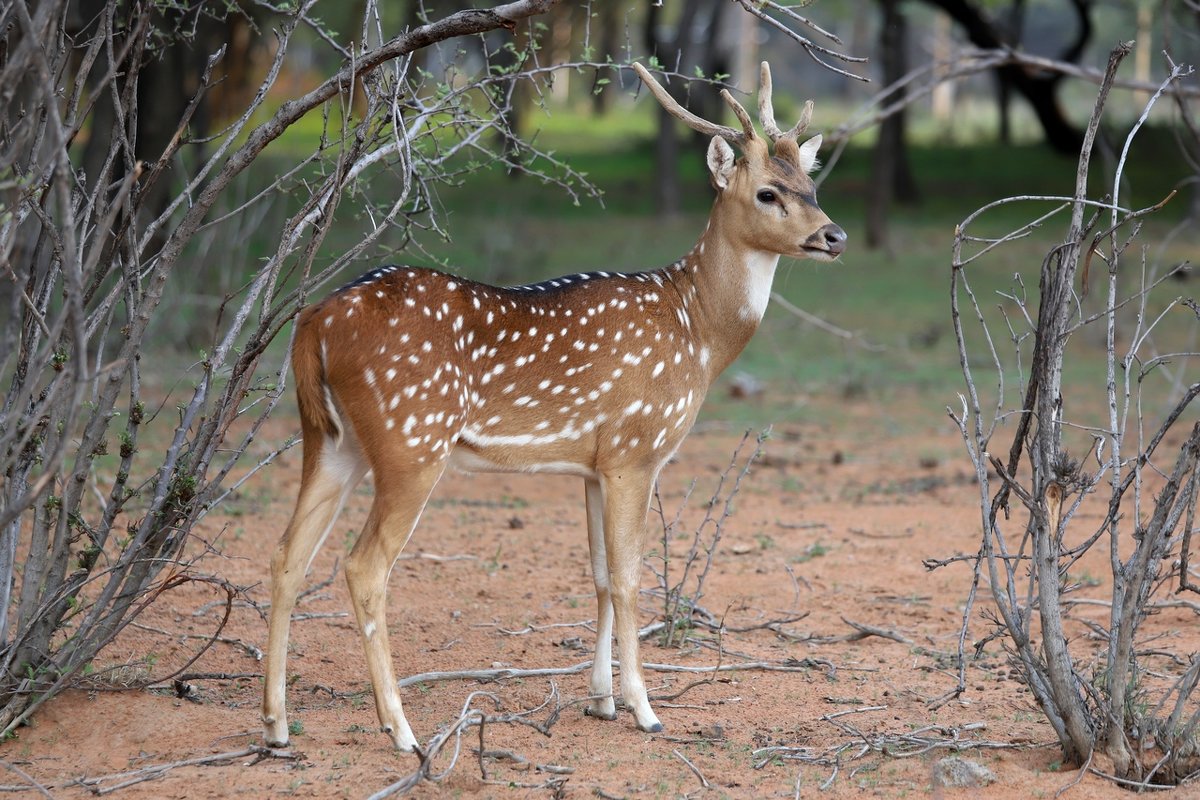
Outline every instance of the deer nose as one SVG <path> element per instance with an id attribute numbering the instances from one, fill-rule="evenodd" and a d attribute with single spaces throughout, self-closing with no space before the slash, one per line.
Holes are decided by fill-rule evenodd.
<path id="1" fill-rule="evenodd" d="M 819 234 L 831 254 L 838 255 L 844 252 L 847 238 L 847 235 L 841 227 L 833 223 L 829 223 L 820 229 Z"/>

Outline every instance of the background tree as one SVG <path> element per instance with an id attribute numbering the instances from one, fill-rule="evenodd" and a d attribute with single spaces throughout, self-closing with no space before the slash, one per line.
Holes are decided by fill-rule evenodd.
<path id="1" fill-rule="evenodd" d="M 880 123 L 876 142 L 871 155 L 871 176 L 866 205 L 866 245 L 874 249 L 883 246 L 887 238 L 886 229 L 889 207 L 894 200 L 908 205 L 917 202 L 918 192 L 908 153 L 906 132 L 907 104 L 904 99 L 906 89 L 898 84 L 909 72 L 907 52 L 909 46 L 908 27 L 901 0 L 877 0 L 882 13 L 879 46 L 883 85 L 899 85 L 882 99 L 882 103 L 898 106 L 898 110 Z"/>
<path id="2" fill-rule="evenodd" d="M 660 64 L 675 72 L 695 62 L 695 47 L 694 32 L 701 17 L 711 17 L 716 4 L 715 0 L 685 0 L 675 25 L 669 28 L 662 22 L 662 5 L 650 5 L 644 29 L 644 49 Z M 657 109 L 657 131 L 654 154 L 655 172 L 653 178 L 655 206 L 659 215 L 668 217 L 678 214 L 681 208 L 681 189 L 678 171 L 679 141 L 676 120 L 660 105 Z M 681 92 L 681 85 L 677 82 L 665 84 L 673 96 Z M 685 103 L 687 99 L 676 96 L 676 100 Z"/>
<path id="3" fill-rule="evenodd" d="M 1082 130 L 1068 119 L 1058 96 L 1058 89 L 1064 79 L 1061 72 L 1035 69 L 1023 64 L 1007 64 L 997 68 L 996 74 L 999 80 L 1024 97 L 1029 103 L 1043 130 L 1047 143 L 1057 151 L 1066 155 L 1077 155 L 1082 144 Z M 942 10 L 952 18 L 970 42 L 977 47 L 990 50 L 1005 49 L 1013 40 L 1007 26 L 991 17 L 981 5 L 964 0 L 923 0 L 928 4 Z M 1077 63 L 1090 41 L 1093 30 L 1090 0 L 1070 0 L 1069 6 L 1074 11 L 1077 24 L 1073 39 L 1063 47 L 1055 60 L 1071 64 Z"/>

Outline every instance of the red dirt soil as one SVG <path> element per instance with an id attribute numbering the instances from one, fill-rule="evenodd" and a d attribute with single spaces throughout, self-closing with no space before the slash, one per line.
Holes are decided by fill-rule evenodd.
<path id="1" fill-rule="evenodd" d="M 645 661 L 687 666 L 767 662 L 793 671 L 731 670 L 655 706 L 666 732 L 642 734 L 624 711 L 614 723 L 584 717 L 587 673 L 483 683 L 464 679 L 425 683 L 403 690 L 407 718 L 423 743 L 457 718 L 470 692 L 489 692 L 474 705 L 491 713 L 513 713 L 542 705 L 555 686 L 563 710 L 547 737 L 525 725 L 487 724 L 484 746 L 564 769 L 549 772 L 505 758 L 486 758 L 487 779 L 480 775 L 478 728 L 463 736 L 463 752 L 448 776 L 415 790 L 418 797 L 771 797 L 820 796 L 1049 798 L 1079 775 L 1062 764 L 1052 733 L 995 641 L 969 669 L 965 695 L 934 710 L 926 703 L 955 687 L 954 653 L 971 574 L 964 562 L 929 572 L 921 562 L 978 549 L 978 491 L 951 426 L 935 419 L 918 434 L 882 440 L 869 422 L 853 437 L 815 424 L 776 430 L 736 498 L 700 604 L 725 620 L 723 637 L 698 626 L 685 648 L 662 648 L 653 638 L 642 644 Z M 567 477 L 446 475 L 391 580 L 390 633 L 398 676 L 441 670 L 567 667 L 590 659 L 594 621 L 581 481 Z M 302 600 L 292 630 L 288 700 L 294 730 L 290 759 L 240 757 L 224 764 L 175 765 L 153 778 L 116 791 L 119 797 L 366 797 L 416 769 L 416 756 L 394 753 L 378 726 L 344 580 L 334 571 L 351 532 L 360 530 L 370 503 L 369 485 L 355 494 L 311 571 L 312 584 L 335 578 Z M 186 671 L 221 676 L 189 679 L 193 696 L 181 700 L 169 685 L 140 690 L 73 689 L 47 704 L 0 756 L 57 797 L 77 797 L 147 775 L 149 768 L 260 744 L 259 708 L 266 621 L 249 603 L 238 602 L 219 640 Z M 297 448 L 254 481 L 249 491 L 206 519 L 201 533 L 217 547 L 194 567 L 247 588 L 245 596 L 266 608 L 269 555 L 290 513 L 301 461 Z M 164 596 L 97 661 L 97 673 L 119 683 L 149 675 L 169 675 L 213 633 L 224 611 L 223 593 L 191 583 Z M 693 433 L 660 481 L 667 517 L 673 516 L 692 477 L 699 481 L 672 546 L 677 570 L 708 499 L 740 436 L 713 429 Z M 927 726 L 931 741 L 974 744 L 961 755 L 990 767 L 998 781 L 984 790 L 942 788 L 932 778 L 935 761 L 953 751 L 941 746 L 906 758 L 861 752 L 863 742 L 894 742 Z M 814 756 L 844 745 L 839 769 L 756 750 L 774 746 L 807 747 Z M 652 696 L 671 695 L 706 675 L 647 671 Z M 1065 796 L 1117 798 L 1126 793 L 1104 780 L 1087 774 Z M 1164 632 L 1195 624 L 1189 615 L 1166 610 L 1148 623 Z M 968 644 L 991 629 L 981 615 L 992 603 L 982 586 Z M 643 625 L 656 619 L 662 600 L 643 594 Z M 661 523 L 651 515 L 647 548 L 661 547 Z M 893 635 L 856 638 L 853 622 Z M 29 785 L 12 770 L 0 782 Z M 439 771 L 452 763 L 448 749 L 436 760 Z M 877 419 L 881 409 L 863 407 L 856 413 Z M 1109 589 L 1101 583 L 1089 595 L 1102 598 Z M 1200 796 L 1193 787 L 1172 796 Z M 656 583 L 648 567 L 643 586 Z"/>

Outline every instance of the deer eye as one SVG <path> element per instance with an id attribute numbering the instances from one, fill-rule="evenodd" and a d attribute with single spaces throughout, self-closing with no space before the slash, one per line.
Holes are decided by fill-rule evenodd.
<path id="1" fill-rule="evenodd" d="M 776 201 L 777 197 L 775 192 L 767 189 L 763 189 L 758 192 L 756 196 L 758 201 L 765 203 L 771 203 Z"/>

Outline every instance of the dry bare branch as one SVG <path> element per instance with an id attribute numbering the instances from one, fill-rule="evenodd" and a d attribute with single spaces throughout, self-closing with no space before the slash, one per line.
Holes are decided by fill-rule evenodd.
<path id="1" fill-rule="evenodd" d="M 1170 678 L 1166 692 L 1145 683 L 1136 660 L 1149 654 L 1135 645 L 1141 623 L 1160 601 L 1153 595 L 1175 581 L 1177 565 L 1187 560 L 1177 548 L 1190 537 L 1200 455 L 1200 425 L 1185 434 L 1173 464 L 1158 452 L 1168 430 L 1181 435 L 1176 424 L 1200 391 L 1176 382 L 1177 393 L 1162 405 L 1166 414 L 1156 423 L 1145 418 L 1151 392 L 1142 363 L 1155 362 L 1151 333 L 1162 330 L 1166 312 L 1149 312 L 1149 297 L 1161 284 L 1141 260 L 1141 283 L 1130 289 L 1119 279 L 1122 257 L 1140 231 L 1140 219 L 1160 210 L 1164 203 L 1137 210 L 1120 207 L 1122 175 L 1131 145 L 1159 95 L 1192 92 L 1178 85 L 1188 71 L 1174 65 L 1125 138 L 1109 199 L 1093 200 L 1088 195 L 1091 151 L 1118 65 L 1130 48 L 1121 45 L 1112 52 L 1084 138 L 1072 197 L 1036 199 L 1062 203 L 1004 236 L 979 238 L 969 231 L 982 213 L 1014 200 L 999 200 L 967 217 L 954 234 L 952 316 L 965 383 L 961 411 L 947 409 L 959 429 L 979 482 L 982 541 L 972 578 L 971 599 L 985 568 L 993 602 L 1013 657 L 1071 764 L 1087 764 L 1095 751 L 1111 758 L 1118 776 L 1131 787 L 1182 780 L 1191 770 L 1196 743 L 1180 724 L 1185 708 L 1195 708 L 1192 659 L 1173 659 L 1180 674 Z M 1012 307 L 989 314 L 971 290 L 967 272 L 978 270 L 991 254 L 1065 209 L 1071 213 L 1063 241 L 1042 259 L 1037 306 L 1026 297 L 1023 281 L 1003 297 Z M 1073 394 L 1081 388 L 1064 381 L 1063 364 L 1074 346 L 1072 336 L 1090 325 L 1104 329 L 1106 419 L 1090 423 Z M 1080 586 L 1066 574 L 1086 553 L 1101 550 L 1106 543 L 1112 581 L 1111 601 L 1065 596 Z M 1101 652 L 1086 652 L 1084 640 L 1069 636 L 1067 610 L 1080 603 L 1104 602 L 1110 608 L 1108 625 L 1090 627 L 1104 644 Z M 1100 526 L 1064 545 L 1079 509 L 1090 496 L 1108 507 Z M 1108 274 L 1102 311 L 1084 312 L 1089 267 L 1102 260 Z M 1158 710 L 1171 706 L 1172 734 L 1154 712 L 1130 711 L 1132 697 L 1149 698 L 1158 691 Z M 967 615 L 960 631 L 958 687 L 934 701 L 944 702 L 965 688 Z M 999 456 L 991 438 L 1005 419 L 1017 420 L 1006 457 Z M 976 361 L 998 376 L 990 409 L 976 380 Z M 1088 445 L 1079 448 L 1100 466 L 1096 473 L 1084 473 L 1081 460 L 1068 454 L 1068 442 L 1082 435 Z M 1015 362 L 1020 373 L 1020 405 L 1006 399 L 1005 380 Z M 1102 679 L 1086 675 L 1085 662 L 1099 660 Z M 999 353 L 1006 338 L 1015 355 L 1003 359 Z M 1024 506 L 1024 515 L 1013 514 L 1013 496 Z M 1182 360 L 1200 356 L 1178 347 Z M 1103 212 L 1110 218 L 1106 227 L 1097 224 Z M 975 329 L 974 345 L 967 336 L 968 324 Z"/>

